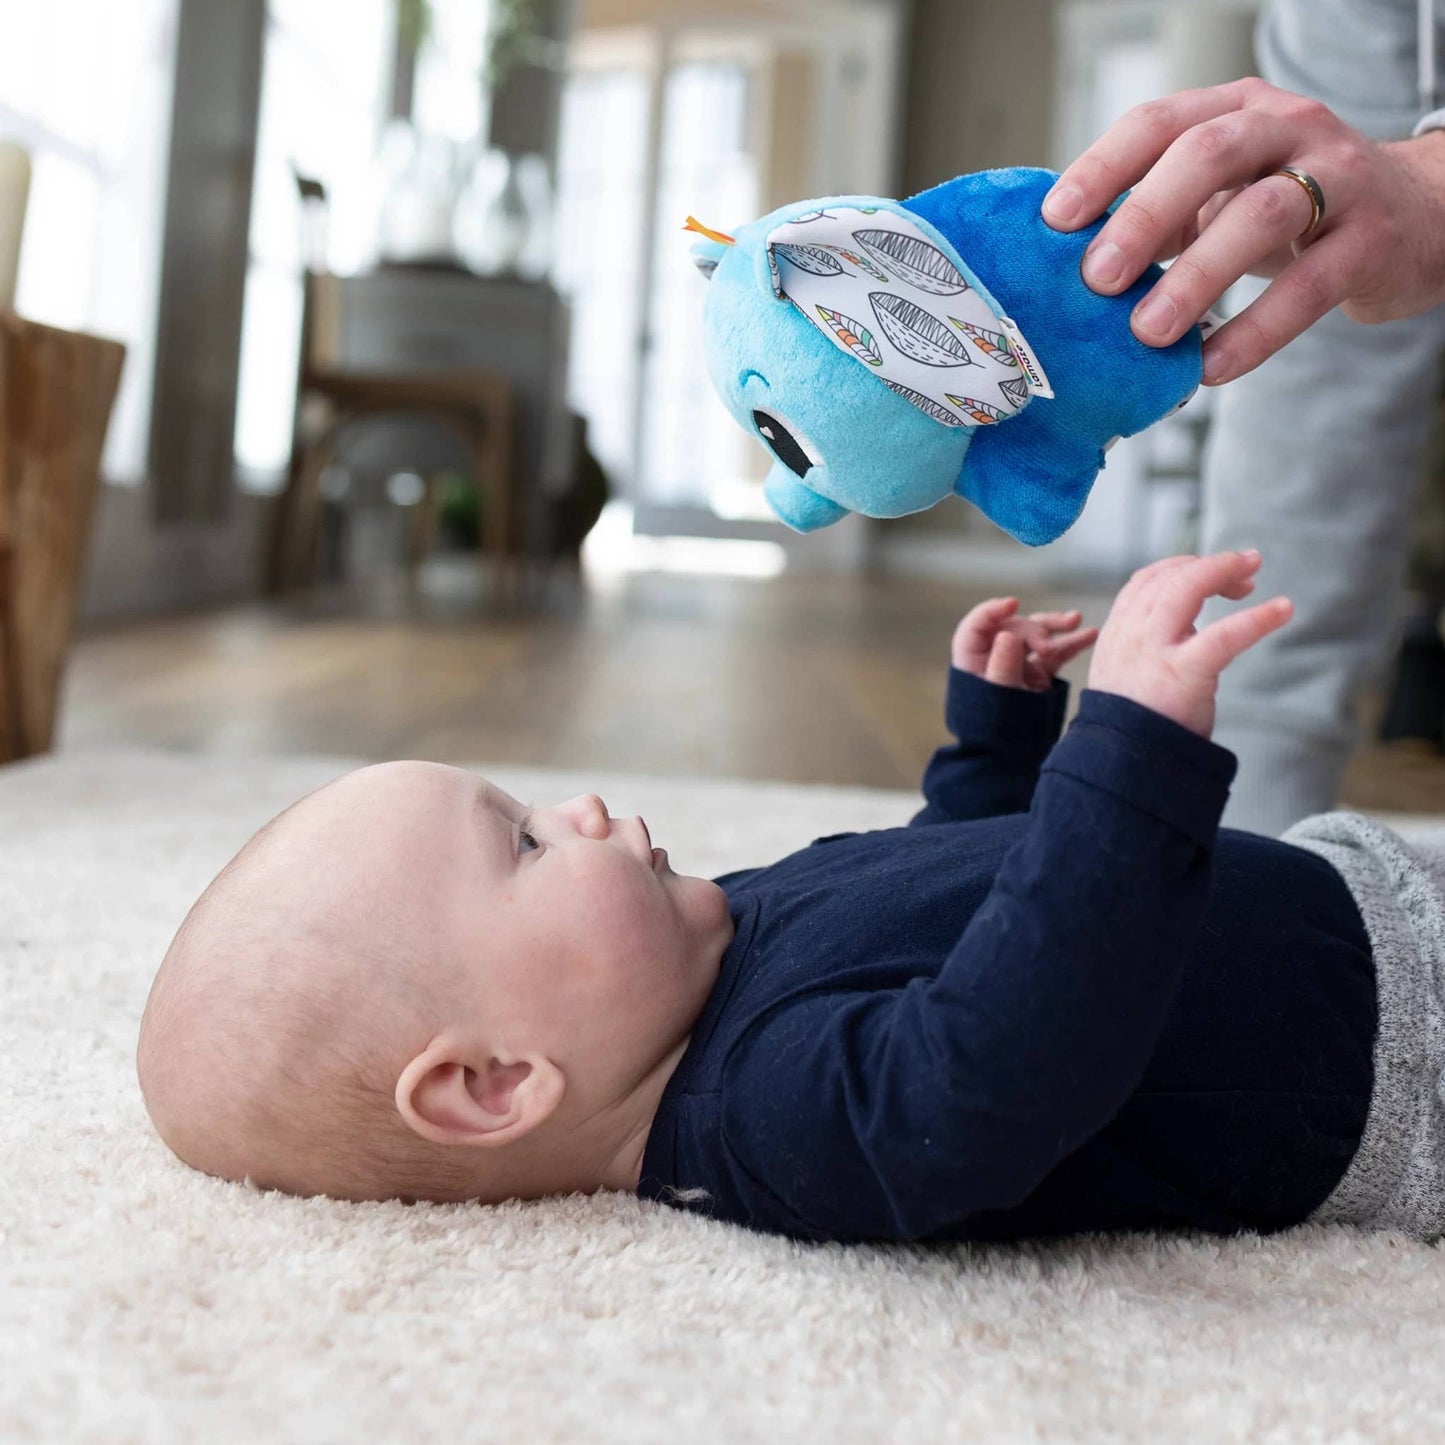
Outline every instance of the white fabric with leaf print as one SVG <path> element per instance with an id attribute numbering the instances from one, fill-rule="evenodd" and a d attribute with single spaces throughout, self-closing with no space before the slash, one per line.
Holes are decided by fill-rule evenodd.
<path id="1" fill-rule="evenodd" d="M 769 233 L 766 247 L 776 294 L 788 300 L 833 343 L 877 375 L 884 384 L 938 422 L 951 427 L 973 427 L 1008 420 L 1035 395 L 1053 396 L 1045 376 L 1014 323 L 997 313 L 946 253 L 905 215 L 889 210 L 835 206 L 796 217 Z"/>

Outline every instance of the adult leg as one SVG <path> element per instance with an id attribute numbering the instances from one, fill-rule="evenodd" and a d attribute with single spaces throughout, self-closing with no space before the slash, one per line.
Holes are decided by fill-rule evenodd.
<path id="1" fill-rule="evenodd" d="M 1386 662 L 1397 635 L 1411 498 L 1419 480 L 1438 397 L 1445 308 L 1421 317 L 1376 327 L 1361 326 L 1334 311 L 1250 375 L 1220 389 L 1204 470 L 1203 546 L 1208 550 L 1257 546 L 1264 556 L 1256 597 L 1287 594 L 1297 607 L 1294 621 L 1242 655 L 1221 678 L 1216 739 L 1239 755 L 1240 769 L 1224 819 L 1227 825 L 1275 835 L 1302 817 L 1331 808 L 1358 731 L 1353 713 L 1361 691 Z M 1204 611 L 1206 621 L 1231 609 L 1217 600 Z"/>

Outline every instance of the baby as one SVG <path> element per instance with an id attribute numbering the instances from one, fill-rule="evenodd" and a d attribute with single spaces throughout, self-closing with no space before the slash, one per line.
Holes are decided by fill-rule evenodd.
<path id="1" fill-rule="evenodd" d="M 1329 814 L 1284 843 L 1217 828 L 1235 761 L 1209 740 L 1220 670 L 1291 614 L 1281 598 L 1194 628 L 1205 598 L 1251 593 L 1257 552 L 1157 562 L 1129 580 L 1098 633 L 1073 613 L 1021 615 L 1007 597 L 973 608 L 955 632 L 946 715 L 957 742 L 938 750 L 924 777 L 925 807 L 907 828 L 826 838 L 774 864 L 709 881 L 676 873 L 640 818 L 613 818 L 595 795 L 533 811 L 470 772 L 414 761 L 360 769 L 307 797 L 264 827 L 206 890 L 181 927 L 157 975 L 142 1025 L 137 1066 L 147 1106 L 164 1141 L 206 1173 L 306 1195 L 482 1201 L 621 1189 L 795 1237 L 845 1239 L 999 1238 L 1118 1228 L 1278 1229 L 1308 1219 L 1343 1219 L 1433 1236 L 1445 1229 L 1439 1109 L 1441 881 L 1445 866 L 1368 820 Z M 1089 685 L 1067 735 L 1060 665 L 1093 644 Z"/>

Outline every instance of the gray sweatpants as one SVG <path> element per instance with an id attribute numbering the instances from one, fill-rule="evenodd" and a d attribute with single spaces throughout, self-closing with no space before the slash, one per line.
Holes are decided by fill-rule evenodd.
<path id="1" fill-rule="evenodd" d="M 1304 820 L 1286 834 L 1286 841 L 1321 855 L 1341 873 L 1360 911 L 1369 938 L 1376 976 L 1380 1020 L 1373 1050 L 1374 1082 L 1366 1125 L 1356 1154 L 1338 1185 L 1310 1217 L 1310 1222 L 1339 1222 L 1380 1229 L 1396 1229 L 1429 1241 L 1445 1235 L 1445 828 L 1413 829 L 1407 839 L 1376 820 L 1338 811 Z"/>
<path id="2" fill-rule="evenodd" d="M 1332 808 L 1357 733 L 1353 712 L 1361 691 L 1388 666 L 1398 636 L 1409 517 L 1440 392 L 1440 356 L 1445 347 L 1445 307 L 1417 318 L 1369 328 L 1333 312 L 1253 373 L 1220 389 L 1205 463 L 1202 546 L 1207 550 L 1255 546 L 1264 554 L 1256 597 L 1286 594 L 1296 603 L 1295 620 L 1238 659 L 1221 678 L 1215 739 L 1240 757 L 1225 824 L 1275 835 L 1302 817 Z M 1274 0 L 1262 15 L 1258 36 L 1261 73 L 1275 84 L 1318 97 L 1365 134 L 1379 139 L 1409 135 L 1418 116 L 1414 0 Z M 1206 620 L 1224 614 L 1234 604 L 1215 603 L 1205 610 Z"/>
<path id="3" fill-rule="evenodd" d="M 1240 764 L 1224 823 L 1276 836 L 1296 820 L 1334 807 L 1343 771 L 1358 737 L 1354 714 L 1359 695 L 1388 666 L 1399 631 L 1408 524 L 1439 397 L 1441 352 L 1445 345 L 1444 309 L 1411 320 L 1367 328 L 1334 311 L 1250 376 L 1220 390 L 1205 467 L 1203 549 L 1258 547 L 1263 555 L 1256 598 L 1287 594 L 1296 606 L 1294 621 L 1241 656 L 1221 676 L 1215 741 L 1237 753 Z M 1234 606 L 1217 600 L 1204 609 L 1206 622 Z"/>

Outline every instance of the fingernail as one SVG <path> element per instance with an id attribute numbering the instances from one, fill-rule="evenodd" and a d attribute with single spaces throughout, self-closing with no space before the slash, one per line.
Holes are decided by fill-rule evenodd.
<path id="1" fill-rule="evenodd" d="M 1203 379 L 1206 384 L 1218 384 L 1229 378 L 1230 373 L 1229 366 L 1225 358 L 1217 352 L 1207 351 L 1204 356 L 1203 373 Z"/>
<path id="2" fill-rule="evenodd" d="M 1085 266 L 1086 277 L 1091 283 L 1099 285 L 1109 285 L 1116 281 L 1122 274 L 1124 262 L 1123 252 L 1113 242 L 1105 242 L 1101 244 L 1096 243 L 1095 248 L 1086 253 Z"/>
<path id="3" fill-rule="evenodd" d="M 1071 221 L 1078 213 L 1082 205 L 1082 193 L 1073 185 L 1056 185 L 1046 197 L 1043 203 L 1043 211 L 1049 219 L 1064 223 Z"/>
<path id="4" fill-rule="evenodd" d="M 1152 294 L 1135 309 L 1133 320 L 1136 329 L 1162 338 L 1169 333 L 1177 317 L 1178 309 L 1176 302 L 1167 295 Z"/>

